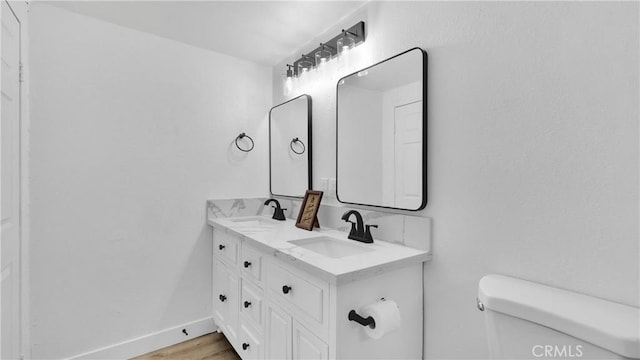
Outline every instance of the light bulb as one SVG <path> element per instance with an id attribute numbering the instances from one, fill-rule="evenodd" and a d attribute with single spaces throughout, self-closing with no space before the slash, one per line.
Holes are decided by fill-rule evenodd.
<path id="1" fill-rule="evenodd" d="M 318 66 L 319 66 L 328 62 L 331 58 L 335 51 L 336 50 L 332 47 L 322 43 L 320 43 L 320 48 L 315 54 L 315 61 L 317 65 Z"/>
<path id="2" fill-rule="evenodd" d="M 313 69 L 314 65 L 313 58 L 309 56 L 303 54 L 302 56 L 302 60 L 299 61 L 298 66 L 298 74 L 303 74 L 307 73 L 311 70 Z"/>
<path id="3" fill-rule="evenodd" d="M 326 65 L 330 60 L 335 50 L 334 48 L 324 44 L 320 42 L 320 48 L 315 54 L 315 59 L 317 75 L 321 79 L 325 78 L 326 72 Z"/>
<path id="4" fill-rule="evenodd" d="M 286 77 L 285 81 L 284 79 L 283 94 L 284 96 L 288 96 L 292 93 L 293 89 L 293 79 L 290 77 Z"/>
<path id="5" fill-rule="evenodd" d="M 342 36 L 337 40 L 338 56 L 338 66 L 340 70 L 347 70 L 350 66 L 350 55 L 351 51 L 355 46 L 355 40 L 351 33 L 342 29 Z"/>
<path id="6" fill-rule="evenodd" d="M 292 65 L 287 64 L 288 69 L 287 70 L 285 78 L 284 76 L 283 89 L 283 94 L 284 96 L 288 96 L 292 93 L 294 86 L 294 78 L 293 74 Z"/>

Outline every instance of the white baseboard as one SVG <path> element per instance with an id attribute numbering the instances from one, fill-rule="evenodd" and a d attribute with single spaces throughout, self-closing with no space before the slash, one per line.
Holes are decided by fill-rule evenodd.
<path id="1" fill-rule="evenodd" d="M 66 360 L 89 359 L 128 359 L 169 346 L 210 333 L 217 330 L 212 317 L 208 317 L 181 325 L 156 332 L 126 341 L 78 355 L 69 358 Z M 183 328 L 187 332 L 188 336 L 183 332 Z"/>

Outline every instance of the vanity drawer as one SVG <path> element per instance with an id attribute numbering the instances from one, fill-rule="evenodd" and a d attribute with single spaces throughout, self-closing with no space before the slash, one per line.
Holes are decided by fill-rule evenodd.
<path id="1" fill-rule="evenodd" d="M 219 230 L 214 229 L 213 234 L 213 251 L 215 256 L 232 265 L 237 265 L 240 242 L 238 238 Z"/>
<path id="2" fill-rule="evenodd" d="M 254 359 L 263 359 L 263 339 L 261 333 L 250 323 L 241 318 L 239 335 L 238 340 L 239 346 L 238 353 L 243 360 Z"/>
<path id="3" fill-rule="evenodd" d="M 325 308 L 328 304 L 328 285 L 310 281 L 292 272 L 278 264 L 271 261 L 267 263 L 267 287 L 277 298 L 282 299 L 286 302 L 291 304 L 303 313 L 320 324 L 323 324 L 326 317 Z"/>
<path id="4" fill-rule="evenodd" d="M 242 284 L 240 309 L 242 314 L 248 319 L 254 323 L 257 327 L 262 328 L 263 320 L 264 297 L 261 290 L 243 279 Z"/>
<path id="5" fill-rule="evenodd" d="M 242 245 L 242 252 L 241 261 L 240 265 L 242 269 L 243 275 L 247 275 L 261 285 L 263 276 L 263 267 L 262 254 L 256 249 L 252 247 L 245 242 Z"/>

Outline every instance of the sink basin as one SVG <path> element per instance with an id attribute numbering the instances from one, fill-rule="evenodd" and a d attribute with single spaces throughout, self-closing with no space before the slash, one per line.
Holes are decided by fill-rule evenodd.
<path id="1" fill-rule="evenodd" d="M 253 227 L 257 226 L 274 225 L 273 221 L 264 218 L 262 217 L 257 216 L 253 217 L 249 217 L 234 219 L 230 220 L 230 221 L 235 223 L 240 226 L 240 225 L 244 227 L 246 226 Z"/>
<path id="2" fill-rule="evenodd" d="M 289 241 L 289 243 L 322 255 L 333 258 L 340 258 L 372 251 L 374 250 L 354 243 L 339 240 L 329 237 L 318 237 L 314 238 L 302 239 Z"/>

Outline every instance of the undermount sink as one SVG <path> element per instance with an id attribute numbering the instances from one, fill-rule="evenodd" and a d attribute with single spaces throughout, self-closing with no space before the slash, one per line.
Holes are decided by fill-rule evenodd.
<path id="1" fill-rule="evenodd" d="M 328 237 L 316 237 L 314 238 L 302 239 L 289 241 L 289 243 L 313 252 L 332 258 L 340 258 L 372 251 L 374 250 L 357 244 Z"/>
<path id="2" fill-rule="evenodd" d="M 255 217 L 251 217 L 239 218 L 230 220 L 238 225 L 242 225 L 243 227 L 247 226 L 251 227 L 258 226 L 262 226 L 269 225 L 267 226 L 275 225 L 272 223 L 274 222 L 269 220 L 262 217 L 256 216 Z"/>

